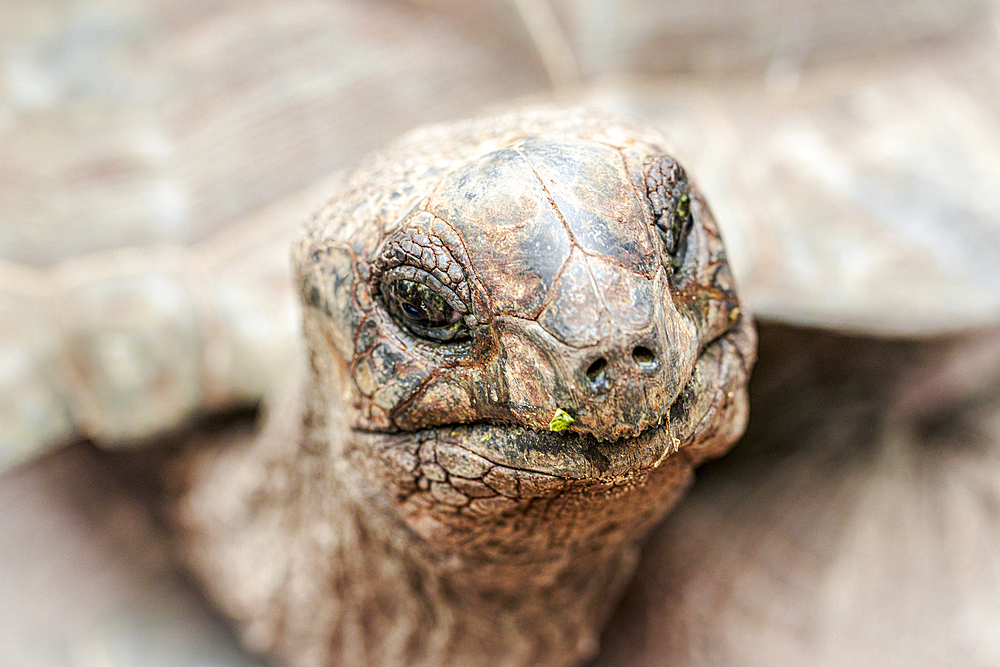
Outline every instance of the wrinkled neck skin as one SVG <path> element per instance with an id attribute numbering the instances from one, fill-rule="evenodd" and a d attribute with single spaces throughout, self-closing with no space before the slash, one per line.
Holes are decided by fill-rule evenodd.
<path id="1" fill-rule="evenodd" d="M 344 665 L 508 665 L 558 666 L 578 664 L 596 652 L 599 633 L 632 573 L 639 542 L 688 488 L 694 465 L 727 449 L 746 423 L 746 377 L 756 336 L 747 321 L 706 348 L 663 427 L 621 443 L 595 443 L 595 460 L 612 463 L 602 475 L 554 476 L 494 464 L 471 452 L 486 440 L 507 452 L 563 436 L 504 426 L 469 424 L 411 432 L 381 433 L 344 428 L 353 406 L 344 362 L 308 316 L 305 333 L 314 342 L 305 389 L 270 407 L 263 430 L 255 437 L 236 444 L 231 437 L 210 446 L 199 440 L 170 469 L 183 484 L 174 511 L 180 555 L 221 610 L 234 620 L 247 648 L 297 667 Z M 639 451 L 662 451 L 652 463 L 615 469 Z"/>
<path id="2" fill-rule="evenodd" d="M 331 633 L 328 664 L 359 665 L 574 665 L 596 653 L 599 633 L 632 574 L 638 556 L 634 542 L 592 545 L 593 551 L 554 555 L 546 549 L 530 547 L 506 560 L 487 558 L 428 541 L 414 532 L 356 471 L 349 458 L 336 462 L 337 478 L 347 483 L 326 519 L 348 549 L 331 555 L 331 593 L 335 590 L 343 612 Z M 291 644 L 292 656 L 299 649 L 297 640 Z"/>
<path id="3" fill-rule="evenodd" d="M 742 386 L 718 381 L 738 360 L 728 342 L 709 352 L 692 377 L 683 410 L 676 410 L 671 423 L 647 436 L 664 454 L 655 465 L 576 480 L 490 465 L 461 446 L 464 440 L 491 437 L 513 445 L 540 435 L 508 426 L 466 425 L 412 432 L 378 433 L 343 428 L 351 413 L 350 393 L 343 390 L 343 360 L 328 346 L 320 342 L 312 349 L 310 377 L 295 399 L 271 408 L 261 435 L 243 446 L 195 447 L 183 467 L 188 477 L 178 507 L 179 543 L 185 561 L 220 608 L 236 622 L 246 646 L 290 665 L 574 665 L 595 654 L 600 631 L 633 571 L 639 542 L 688 487 L 694 463 L 727 447 L 743 427 L 746 401 Z M 306 321 L 307 335 L 322 342 L 324 337 Z M 615 444 L 600 445 L 611 459 Z M 752 328 L 746 326 L 742 337 L 752 342 Z"/>
<path id="4" fill-rule="evenodd" d="M 351 413 L 341 391 L 343 369 L 335 351 L 321 349 L 313 354 L 313 379 L 307 383 L 306 424 L 296 466 L 304 473 L 299 498 L 325 498 L 325 502 L 306 504 L 295 523 L 303 528 L 298 540 L 314 541 L 302 551 L 317 553 L 303 564 L 303 578 L 328 582 L 329 590 L 313 589 L 314 600 L 289 601 L 286 617 L 297 615 L 292 606 L 328 608 L 330 627 L 323 629 L 305 617 L 297 632 L 319 631 L 319 636 L 289 638 L 290 655 L 298 654 L 304 642 L 329 653 L 318 664 L 371 665 L 573 665 L 595 654 L 599 633 L 632 574 L 640 540 L 685 490 L 690 478 L 690 461 L 680 452 L 649 471 L 576 482 L 492 466 L 462 448 L 463 438 L 483 438 L 486 427 L 465 425 L 407 433 L 388 434 L 344 429 L 339 421 Z M 334 537 L 324 545 L 314 536 L 320 525 Z M 316 577 L 320 563 L 330 571 Z"/>

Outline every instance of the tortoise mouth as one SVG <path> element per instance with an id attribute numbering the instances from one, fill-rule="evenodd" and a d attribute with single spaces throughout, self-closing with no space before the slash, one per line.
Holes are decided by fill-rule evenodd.
<path id="1" fill-rule="evenodd" d="M 454 514 L 484 517 L 501 515 L 523 501 L 554 497 L 574 490 L 585 495 L 596 489 L 645 487 L 650 477 L 666 471 L 659 479 L 679 480 L 675 472 L 722 453 L 741 435 L 746 416 L 744 386 L 749 364 L 740 346 L 752 343 L 753 331 L 747 324 L 713 340 L 699 353 L 693 374 L 659 420 L 636 435 L 609 441 L 581 431 L 543 431 L 519 424 L 480 422 L 437 425 L 418 430 L 392 433 L 355 429 L 345 443 L 345 453 L 373 476 L 371 481 L 380 486 L 418 518 Z"/>
<path id="2" fill-rule="evenodd" d="M 440 466 L 447 475 L 473 479 L 481 477 L 489 469 L 500 468 L 537 477 L 546 476 L 553 481 L 621 481 L 654 468 L 698 436 L 733 397 L 731 386 L 733 370 L 727 354 L 734 342 L 730 332 L 708 343 L 697 357 L 696 368 L 700 370 L 689 377 L 685 385 L 657 422 L 647 427 L 637 435 L 614 439 L 601 439 L 589 433 L 571 430 L 545 431 L 507 422 L 477 422 L 436 425 L 413 431 L 392 432 L 352 428 L 355 444 L 406 474 L 417 473 L 425 465 Z"/>
<path id="3" fill-rule="evenodd" d="M 682 439 L 677 436 L 668 412 L 660 420 L 637 435 L 613 440 L 600 439 L 590 434 L 566 430 L 555 432 L 537 430 L 516 424 L 481 422 L 441 425 L 410 432 L 389 433 L 355 429 L 355 437 L 365 441 L 370 450 L 376 450 L 383 456 L 398 458 L 400 452 L 408 452 L 423 461 L 431 457 L 448 471 L 449 465 L 441 460 L 440 451 L 461 450 L 467 467 L 477 471 L 493 467 L 566 480 L 609 479 L 622 478 L 657 466 L 666 458 L 680 449 Z M 464 475 L 462 471 L 449 470 L 450 474 Z"/>
<path id="4" fill-rule="evenodd" d="M 680 440 L 674 436 L 668 420 L 662 419 L 659 423 L 649 426 L 640 435 L 610 440 L 600 439 L 590 434 L 571 431 L 547 432 L 516 425 L 500 425 L 481 423 L 463 425 L 465 429 L 455 428 L 437 429 L 439 440 L 450 441 L 495 464 L 514 469 L 572 479 L 613 478 L 655 467 L 665 458 L 679 449 Z"/>

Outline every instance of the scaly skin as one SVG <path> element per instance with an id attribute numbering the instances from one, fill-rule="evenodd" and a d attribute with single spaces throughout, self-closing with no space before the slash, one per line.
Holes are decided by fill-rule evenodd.
<path id="1" fill-rule="evenodd" d="M 689 485 L 693 466 L 728 449 L 746 426 L 746 384 L 756 345 L 752 324 L 739 308 L 717 229 L 703 200 L 677 163 L 663 153 L 661 137 L 613 118 L 543 109 L 419 130 L 365 161 L 310 223 L 295 252 L 310 362 L 304 390 L 273 412 L 261 437 L 245 446 L 183 455 L 174 469 L 185 481 L 179 507 L 182 545 L 192 568 L 225 612 L 236 620 L 250 646 L 294 665 L 571 665 L 593 654 L 600 629 L 632 572 L 639 542 Z M 548 430 L 558 409 L 574 418 L 563 432 Z"/>

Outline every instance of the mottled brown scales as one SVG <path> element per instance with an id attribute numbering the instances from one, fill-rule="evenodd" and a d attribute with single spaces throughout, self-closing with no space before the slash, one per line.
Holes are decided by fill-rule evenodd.
<path id="1" fill-rule="evenodd" d="M 746 384 L 755 350 L 755 330 L 739 308 L 714 220 L 679 166 L 663 152 L 661 137 L 615 118 L 547 109 L 420 129 L 363 162 L 308 226 L 295 251 L 309 359 L 302 394 L 269 417 L 276 424 L 246 448 L 216 456 L 193 455 L 189 489 L 179 503 L 189 564 L 254 647 L 292 665 L 574 665 L 594 654 L 600 629 L 632 573 L 639 543 L 686 489 L 695 465 L 728 449 L 746 422 Z M 565 430 L 553 432 L 552 416 L 562 413 Z"/>

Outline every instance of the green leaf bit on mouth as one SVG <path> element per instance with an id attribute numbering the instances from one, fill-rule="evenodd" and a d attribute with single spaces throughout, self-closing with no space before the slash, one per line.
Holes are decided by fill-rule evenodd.
<path id="1" fill-rule="evenodd" d="M 563 430 L 567 428 L 575 421 L 573 417 L 561 408 L 558 408 L 550 423 L 550 430 L 554 432 Z"/>

